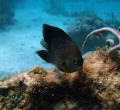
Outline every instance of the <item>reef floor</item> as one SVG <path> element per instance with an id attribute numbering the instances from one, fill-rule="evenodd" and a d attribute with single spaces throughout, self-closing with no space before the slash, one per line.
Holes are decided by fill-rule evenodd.
<path id="1" fill-rule="evenodd" d="M 70 73 L 65 73 L 60 71 L 56 68 L 53 68 L 45 70 L 44 68 L 38 65 L 32 68 L 31 70 L 22 72 L 18 74 L 10 75 L 9 75 L 5 77 L 0 80 L 0 110 L 109 110 L 107 109 L 114 110 L 119 110 L 120 108 L 120 63 L 119 65 L 120 58 L 120 54 L 117 52 L 113 53 L 110 55 L 106 53 L 107 52 L 102 49 L 98 48 L 98 50 L 91 52 L 88 53 L 83 56 L 84 60 L 83 70 L 69 74 Z"/>

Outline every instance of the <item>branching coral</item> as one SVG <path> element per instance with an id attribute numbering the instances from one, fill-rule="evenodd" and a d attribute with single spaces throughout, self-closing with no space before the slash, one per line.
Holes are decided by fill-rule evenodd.
<path id="1" fill-rule="evenodd" d="M 114 40 L 112 39 L 107 39 L 106 42 L 108 46 L 108 48 L 115 46 L 114 45 Z"/>
<path id="2" fill-rule="evenodd" d="M 99 28 L 106 27 L 107 25 L 103 20 L 103 19 L 96 15 L 94 16 L 88 15 L 90 16 L 84 16 L 76 18 L 76 19 L 75 23 L 74 23 L 67 27 L 67 31 L 68 35 L 72 37 L 72 38 L 76 43 L 79 47 L 81 49 L 82 49 L 81 46 L 82 45 L 84 41 L 86 36 L 87 36 L 87 34 L 94 30 Z M 101 47 L 102 47 L 102 43 L 106 43 L 105 42 L 104 38 L 101 38 L 101 42 L 97 41 L 97 38 L 96 38 L 92 40 L 91 39 L 88 45 L 85 46 L 87 47 L 86 50 L 82 53 L 86 53 L 90 48 L 92 51 L 95 50 L 95 46 L 97 45 Z M 108 33 L 104 33 L 105 37 L 107 34 Z"/>
<path id="3" fill-rule="evenodd" d="M 107 52 L 108 53 L 110 53 L 116 50 L 120 49 L 120 32 L 117 30 L 111 27 L 104 27 L 93 31 L 89 34 L 87 36 L 82 46 L 82 49 L 84 49 L 84 47 L 89 39 L 92 35 L 96 35 L 100 37 L 101 37 L 101 34 L 99 33 L 105 32 L 109 32 L 113 34 L 118 38 L 119 42 L 119 44 L 115 46 L 108 49 Z"/>
<path id="4" fill-rule="evenodd" d="M 118 19 L 118 16 L 119 14 L 116 15 L 112 9 L 110 13 L 108 12 L 104 13 L 106 14 L 106 21 L 105 21 L 108 25 L 109 26 L 113 26 L 111 27 L 117 28 L 118 27 L 120 23 Z"/>

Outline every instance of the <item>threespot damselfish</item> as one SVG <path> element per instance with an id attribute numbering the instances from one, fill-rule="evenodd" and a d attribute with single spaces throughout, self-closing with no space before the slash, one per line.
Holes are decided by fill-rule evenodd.
<path id="1" fill-rule="evenodd" d="M 51 26 L 47 24 L 43 24 L 43 35 L 44 39 L 41 41 L 41 45 L 47 49 L 45 50 L 43 50 L 37 51 L 37 54 L 44 60 L 49 63 L 51 63 L 55 65 L 58 69 L 64 72 L 71 73 L 73 72 L 82 70 L 83 66 L 83 59 L 80 51 L 78 47 L 74 41 L 61 29 L 56 27 Z"/>

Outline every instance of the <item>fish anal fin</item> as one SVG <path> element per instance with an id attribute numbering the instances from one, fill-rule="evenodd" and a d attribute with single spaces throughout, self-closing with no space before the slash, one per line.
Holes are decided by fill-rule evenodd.
<path id="1" fill-rule="evenodd" d="M 41 58 L 47 62 L 48 62 L 48 52 L 45 50 L 39 50 L 41 51 L 37 51 L 37 53 Z"/>

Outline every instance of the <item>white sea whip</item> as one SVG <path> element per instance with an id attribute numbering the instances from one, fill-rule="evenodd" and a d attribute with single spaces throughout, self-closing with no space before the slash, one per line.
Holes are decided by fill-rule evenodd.
<path id="1" fill-rule="evenodd" d="M 87 36 L 82 46 L 82 49 L 84 49 L 84 47 L 89 39 L 92 35 L 96 35 L 100 37 L 101 37 L 101 34 L 99 33 L 105 32 L 109 32 L 113 34 L 118 38 L 119 42 L 119 44 L 108 49 L 107 52 L 107 53 L 111 53 L 113 51 L 120 49 L 120 33 L 117 29 L 110 27 L 104 27 L 93 31 L 89 34 Z"/>

